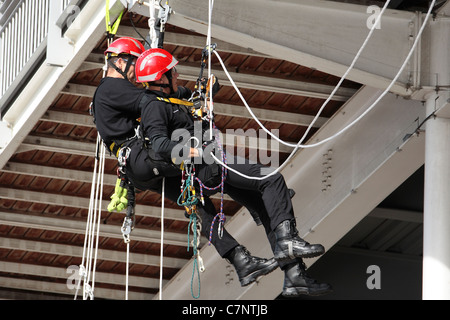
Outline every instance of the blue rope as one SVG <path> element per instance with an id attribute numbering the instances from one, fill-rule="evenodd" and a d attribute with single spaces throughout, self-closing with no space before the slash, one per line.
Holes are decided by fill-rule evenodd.
<path id="1" fill-rule="evenodd" d="M 197 234 L 194 230 L 193 233 L 193 254 L 194 258 L 193 271 L 191 279 L 191 294 L 194 299 L 199 299 L 200 297 L 201 286 L 200 279 L 200 275 L 198 263 L 197 258 Z M 190 217 L 190 221 L 188 227 L 188 244 L 187 251 L 189 251 L 190 243 L 190 233 L 192 222 L 195 226 L 197 223 L 197 215 L 196 213 L 192 213 Z M 195 295 L 194 292 L 193 286 L 195 274 L 197 271 L 198 285 L 198 295 Z"/>
<path id="2" fill-rule="evenodd" d="M 194 190 L 193 185 L 191 185 L 192 181 L 191 175 L 189 175 L 186 181 L 186 182 L 185 186 L 180 195 L 177 201 L 177 205 L 182 206 L 189 207 L 194 205 L 197 204 L 198 200 L 192 190 Z"/>

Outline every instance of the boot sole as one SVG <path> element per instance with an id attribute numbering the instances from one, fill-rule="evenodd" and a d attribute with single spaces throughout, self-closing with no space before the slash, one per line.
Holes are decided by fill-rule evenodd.
<path id="1" fill-rule="evenodd" d="M 305 252 L 300 255 L 298 254 L 296 255 L 294 254 L 295 259 L 296 258 L 313 258 L 324 254 L 326 252 L 323 250 L 318 250 L 316 251 L 311 251 Z M 288 254 L 284 252 L 280 252 L 276 254 L 275 255 L 275 259 L 278 261 L 292 260 L 293 258 Z"/>
<path id="2" fill-rule="evenodd" d="M 310 288 L 304 287 L 292 287 L 290 288 L 285 288 L 282 293 L 283 296 L 288 297 L 294 297 L 302 295 L 315 296 L 319 296 L 327 294 L 332 292 L 334 291 L 330 288 L 318 291 L 310 290 Z"/>
<path id="3" fill-rule="evenodd" d="M 257 270 L 243 278 L 239 280 L 242 287 L 247 286 L 254 282 L 258 279 L 258 277 L 266 275 L 272 272 L 276 269 L 278 268 L 278 264 L 276 260 L 274 263 L 262 269 Z"/>

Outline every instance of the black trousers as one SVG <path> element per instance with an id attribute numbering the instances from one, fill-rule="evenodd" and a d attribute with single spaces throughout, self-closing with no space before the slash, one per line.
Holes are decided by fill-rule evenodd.
<path id="1" fill-rule="evenodd" d="M 250 180 L 242 177 L 235 173 L 228 171 L 225 182 L 225 191 L 232 199 L 245 207 L 250 211 L 258 213 L 273 251 L 277 240 L 273 231 L 279 223 L 285 220 L 289 220 L 294 218 L 293 210 L 288 188 L 282 175 L 278 174 L 263 180 Z M 154 179 L 152 173 L 147 163 L 148 153 L 138 144 L 133 144 L 131 148 L 130 158 L 127 164 L 127 174 L 134 186 L 142 190 L 151 190 L 162 194 L 162 178 Z M 214 223 L 211 241 L 220 256 L 224 259 L 229 252 L 239 245 L 238 241 L 224 228 L 222 238 L 219 238 L 218 231 L 219 222 Z M 205 237 L 209 238 L 210 229 L 214 218 L 217 214 L 217 210 L 205 190 L 204 205 L 200 204 L 197 207 L 202 220 L 202 231 Z M 265 167 L 258 164 L 253 164 L 239 158 L 229 166 L 249 176 L 262 176 L 261 170 Z M 180 194 L 181 174 L 178 176 L 166 177 L 165 184 L 165 197 L 176 203 Z M 201 181 L 209 181 L 213 187 L 220 183 L 220 170 L 211 171 L 209 165 L 198 165 L 197 174 Z M 280 263 L 280 267 L 291 263 L 291 261 Z"/>
<path id="2" fill-rule="evenodd" d="M 232 199 L 245 207 L 250 211 L 256 212 L 260 218 L 273 252 L 275 248 L 276 238 L 273 230 L 283 221 L 294 219 L 294 215 L 290 193 L 283 176 L 279 173 L 262 180 L 254 180 L 248 179 L 228 170 L 225 182 L 225 191 Z M 267 168 L 259 164 L 251 163 L 248 160 L 240 158 L 236 158 L 229 164 L 230 168 L 249 176 L 260 177 L 266 175 Z M 201 164 L 196 167 L 197 175 L 202 182 L 206 180 L 210 188 L 221 182 L 221 170 L 211 169 L 211 165 L 207 165 Z M 217 223 L 215 223 L 213 235 L 213 243 L 219 252 L 225 252 L 230 246 L 225 235 L 219 241 L 217 230 Z M 279 264 L 282 269 L 286 265 L 294 261 L 285 261 Z M 208 214 L 204 222 L 211 224 Z"/>
<path id="3" fill-rule="evenodd" d="M 256 212 L 263 212 L 268 217 L 260 217 L 266 219 L 267 228 L 274 230 L 282 221 L 294 219 L 294 214 L 289 190 L 282 175 L 278 173 L 261 180 L 248 179 L 228 169 L 225 182 L 225 188 L 227 193 L 250 210 L 250 207 L 254 207 Z M 245 175 L 253 177 L 261 177 L 265 176 L 268 168 L 256 163 L 250 163 L 249 160 L 241 158 L 235 158 L 228 162 L 229 167 Z M 201 164 L 196 166 L 196 173 L 200 180 L 208 186 L 208 184 L 218 184 L 221 180 L 221 167 L 215 164 L 211 165 Z M 214 169 L 216 166 L 220 170 Z"/>
<path id="4" fill-rule="evenodd" d="M 148 164 L 149 160 L 148 154 L 139 141 L 130 145 L 131 150 L 126 169 L 128 178 L 136 188 L 143 190 L 150 190 L 162 194 L 162 177 L 155 178 L 152 169 Z M 224 228 L 222 240 L 218 236 L 218 227 L 219 223 L 215 223 L 211 241 L 214 246 L 221 257 L 224 257 L 233 249 L 240 244 Z M 197 206 L 202 222 L 202 231 L 204 236 L 208 238 L 212 222 L 217 213 L 216 209 L 210 198 L 206 195 L 204 198 L 204 206 L 200 202 Z M 165 196 L 176 204 L 180 195 L 181 177 L 181 172 L 176 176 L 165 177 Z"/>

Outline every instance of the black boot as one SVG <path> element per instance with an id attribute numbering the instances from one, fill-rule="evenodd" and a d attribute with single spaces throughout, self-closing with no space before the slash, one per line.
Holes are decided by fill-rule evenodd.
<path id="1" fill-rule="evenodd" d="M 306 272 L 306 268 L 303 262 L 301 260 L 286 267 L 284 271 L 285 271 L 285 277 L 283 290 L 282 295 L 288 297 L 293 297 L 301 295 L 308 295 L 315 296 L 327 294 L 332 292 L 332 288 L 329 284 L 323 283 L 319 283 L 314 279 L 309 276 Z"/>
<path id="2" fill-rule="evenodd" d="M 325 251 L 323 246 L 319 244 L 310 244 L 298 236 L 298 232 L 295 225 L 295 220 L 293 219 L 291 220 L 286 220 L 279 224 L 274 231 L 277 241 L 274 253 L 275 258 L 277 261 L 281 261 L 289 259 L 302 258 L 310 258 L 322 255 Z"/>
<path id="3" fill-rule="evenodd" d="M 239 245 L 232 250 L 230 254 L 227 255 L 227 259 L 232 263 L 235 268 L 237 275 L 238 275 L 241 286 L 246 286 L 256 281 L 258 277 L 264 275 L 268 274 L 276 269 L 278 265 L 277 261 L 273 258 L 269 259 L 265 259 L 257 257 L 251 256 L 250 252 L 243 246 Z"/>

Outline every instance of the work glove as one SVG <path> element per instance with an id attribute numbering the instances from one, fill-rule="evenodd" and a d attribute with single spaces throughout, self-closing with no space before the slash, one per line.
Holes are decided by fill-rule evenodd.
<path id="1" fill-rule="evenodd" d="M 109 212 L 113 212 L 115 209 L 118 213 L 119 212 L 126 208 L 128 204 L 127 193 L 127 189 L 121 186 L 121 179 L 117 179 L 114 193 L 111 197 L 111 201 L 107 208 Z"/>

